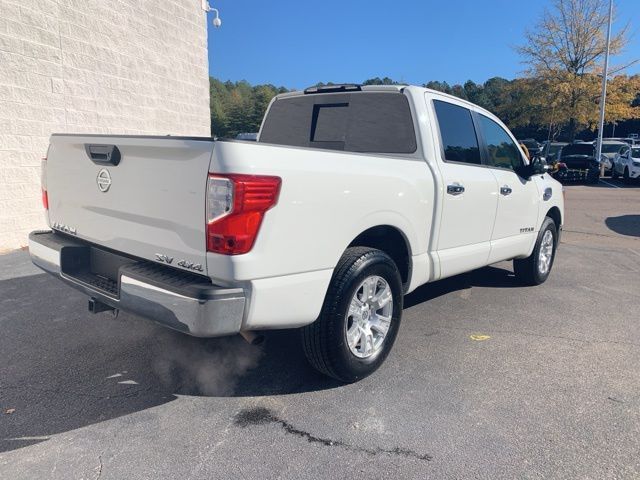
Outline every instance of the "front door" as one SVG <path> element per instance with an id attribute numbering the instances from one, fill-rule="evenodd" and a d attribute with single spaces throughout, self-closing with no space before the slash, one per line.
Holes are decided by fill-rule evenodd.
<path id="1" fill-rule="evenodd" d="M 491 246 L 490 263 L 527 254 L 537 235 L 538 210 L 542 194 L 534 179 L 524 179 L 515 172 L 525 165 L 522 152 L 515 142 L 503 127 L 493 120 L 481 114 L 477 114 L 477 118 L 485 145 L 486 163 L 497 182 L 499 191 L 496 217 L 491 238 Z"/>

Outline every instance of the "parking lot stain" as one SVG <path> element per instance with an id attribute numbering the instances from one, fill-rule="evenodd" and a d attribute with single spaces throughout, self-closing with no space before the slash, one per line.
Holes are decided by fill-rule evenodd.
<path id="1" fill-rule="evenodd" d="M 386 449 L 378 447 L 374 448 L 366 448 L 353 445 L 340 441 L 315 436 L 308 432 L 299 429 L 277 416 L 269 409 L 262 407 L 255 407 L 257 408 L 246 409 L 237 413 L 234 419 L 234 424 L 243 428 L 260 425 L 275 424 L 280 426 L 287 433 L 305 439 L 310 443 L 314 443 L 329 447 L 338 447 L 347 450 L 374 456 L 381 454 L 397 455 L 409 458 L 413 458 L 424 461 L 431 461 L 433 457 L 427 454 L 422 454 L 409 449 L 399 447 L 395 447 L 391 449 Z"/>
<path id="2" fill-rule="evenodd" d="M 470 339 L 476 341 L 483 341 L 487 340 L 491 338 L 489 335 L 476 334 L 472 334 L 471 336 L 470 334 Z"/>

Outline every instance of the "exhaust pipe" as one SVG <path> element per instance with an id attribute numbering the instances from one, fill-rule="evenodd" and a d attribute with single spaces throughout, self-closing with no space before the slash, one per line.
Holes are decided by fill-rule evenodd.
<path id="1" fill-rule="evenodd" d="M 262 334 L 253 332 L 254 331 L 239 331 L 240 334 L 244 339 L 246 341 L 251 345 L 259 345 L 263 343 L 265 338 L 266 337 Z"/>

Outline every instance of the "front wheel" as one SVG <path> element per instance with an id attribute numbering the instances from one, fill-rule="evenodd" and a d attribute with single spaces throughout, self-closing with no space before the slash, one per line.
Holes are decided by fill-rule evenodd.
<path id="1" fill-rule="evenodd" d="M 623 175 L 623 181 L 625 184 L 629 184 L 631 183 L 631 179 L 628 167 L 625 167 Z"/>
<path id="2" fill-rule="evenodd" d="M 403 301 L 401 280 L 396 264 L 387 254 L 379 250 L 365 247 L 352 247 L 347 250 L 336 267 L 319 318 L 313 323 L 302 329 L 302 343 L 308 361 L 317 371 L 347 383 L 355 382 L 373 373 L 384 362 L 394 343 L 400 324 Z"/>
<path id="3" fill-rule="evenodd" d="M 548 277 L 552 268 L 557 246 L 557 229 L 554 221 L 550 218 L 546 217 L 539 232 L 533 252 L 529 257 L 522 259 L 514 259 L 514 272 L 518 280 L 524 284 L 532 286 L 544 283 Z"/>
<path id="4" fill-rule="evenodd" d="M 614 165 L 612 169 L 611 176 L 612 179 L 616 179 L 620 176 L 619 175 Z"/>

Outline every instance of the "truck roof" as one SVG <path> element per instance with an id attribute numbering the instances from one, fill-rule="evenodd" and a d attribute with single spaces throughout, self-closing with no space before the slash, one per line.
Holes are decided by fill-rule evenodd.
<path id="1" fill-rule="evenodd" d="M 333 85 L 326 85 L 319 87 L 309 87 L 303 90 L 296 90 L 276 95 L 276 98 L 285 98 L 305 95 L 310 94 L 344 93 L 349 93 L 359 91 L 394 91 L 399 92 L 410 85 L 370 85 L 348 84 L 337 84 Z"/>
<path id="2" fill-rule="evenodd" d="M 462 98 L 436 90 L 414 85 L 405 84 L 391 85 L 371 85 L 349 84 L 336 84 L 334 85 L 327 85 L 320 87 L 310 87 L 306 89 L 287 92 L 277 95 L 275 99 L 287 98 L 306 95 L 341 93 L 374 92 L 401 92 L 407 89 L 435 94 L 460 102 L 481 110 L 496 119 L 495 115 L 480 106 Z"/>

